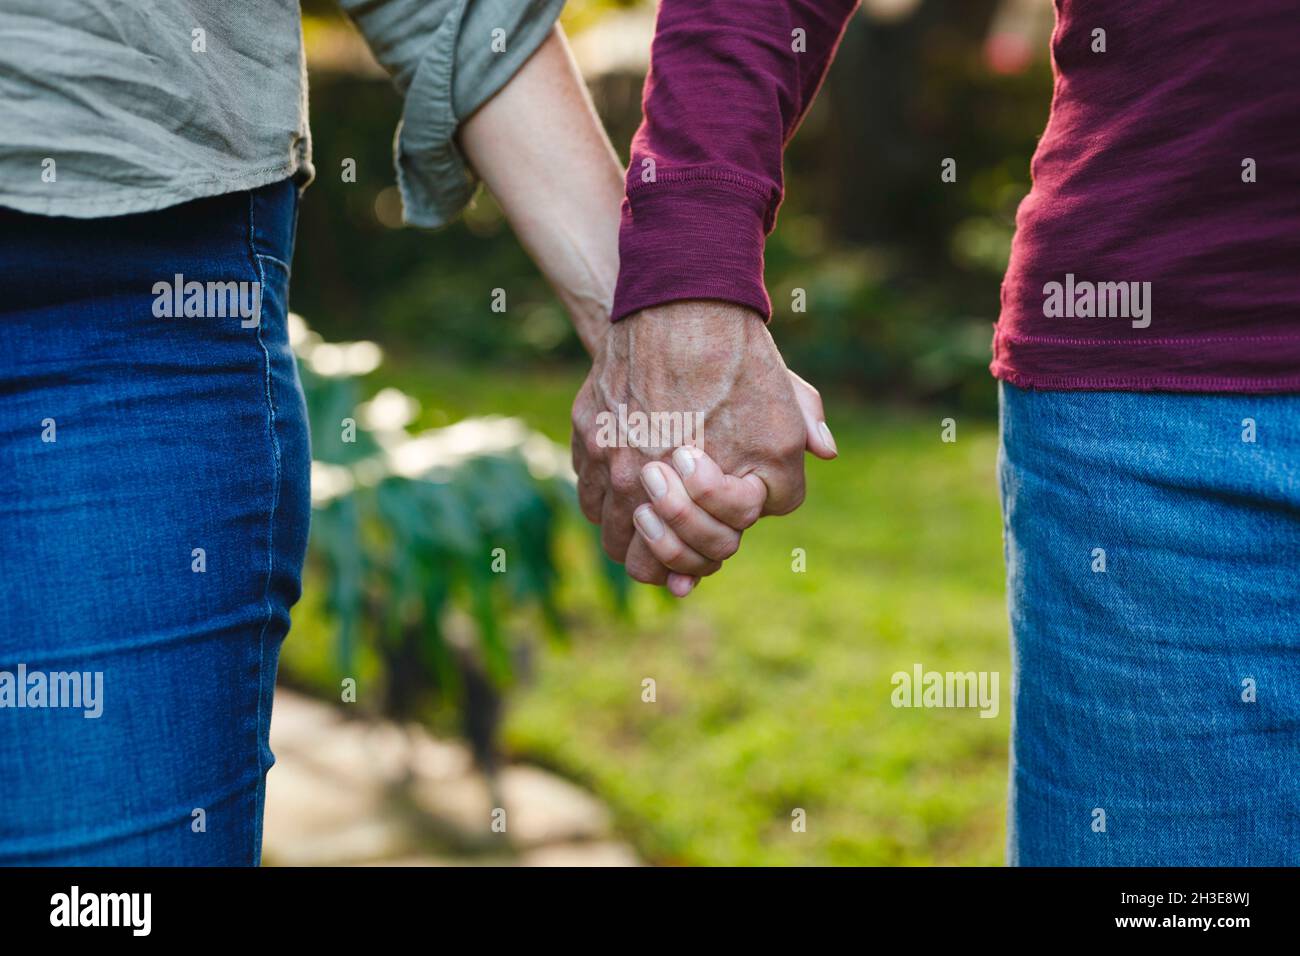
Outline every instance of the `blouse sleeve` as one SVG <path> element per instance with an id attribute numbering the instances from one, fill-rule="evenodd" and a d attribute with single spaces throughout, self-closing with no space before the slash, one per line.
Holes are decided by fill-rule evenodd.
<path id="1" fill-rule="evenodd" d="M 394 141 L 394 159 L 406 223 L 434 228 L 452 221 L 470 200 L 479 182 L 454 141 L 458 126 L 507 83 L 549 34 L 565 0 L 337 0 L 358 27 L 381 65 L 387 70 L 406 101 Z"/>

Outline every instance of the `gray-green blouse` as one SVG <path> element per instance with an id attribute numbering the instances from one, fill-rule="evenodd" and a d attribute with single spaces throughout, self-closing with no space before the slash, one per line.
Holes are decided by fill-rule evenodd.
<path id="1" fill-rule="evenodd" d="M 77 217 L 99 217 L 154 210 L 201 197 L 250 189 L 293 176 L 305 184 L 313 174 L 299 0 L 4 0 L 0 7 L 0 204 L 28 213 Z M 475 183 L 453 139 L 458 123 L 502 87 L 544 39 L 563 6 L 563 0 L 340 0 L 406 100 L 395 143 L 395 165 L 408 223 L 435 227 L 453 218 L 471 197 Z"/>

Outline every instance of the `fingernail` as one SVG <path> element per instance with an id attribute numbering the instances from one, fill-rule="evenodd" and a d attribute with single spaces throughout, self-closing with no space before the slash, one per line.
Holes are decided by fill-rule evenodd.
<path id="1" fill-rule="evenodd" d="M 652 541 L 657 540 L 663 534 L 664 528 L 654 511 L 649 505 L 643 505 L 634 512 L 634 520 L 639 528 L 646 538 Z"/>
<path id="2" fill-rule="evenodd" d="M 833 453 L 838 454 L 838 450 L 833 436 L 826 422 L 821 420 L 818 425 L 819 433 L 823 441 L 830 449 Z"/>
<path id="3" fill-rule="evenodd" d="M 688 478 L 693 475 L 696 466 L 694 458 L 689 449 L 685 446 L 680 446 L 674 452 L 672 457 L 675 468 L 683 478 Z"/>
<path id="4" fill-rule="evenodd" d="M 657 464 L 652 463 L 644 467 L 641 472 L 642 482 L 651 498 L 657 499 L 663 496 L 667 490 L 667 483 Z"/>

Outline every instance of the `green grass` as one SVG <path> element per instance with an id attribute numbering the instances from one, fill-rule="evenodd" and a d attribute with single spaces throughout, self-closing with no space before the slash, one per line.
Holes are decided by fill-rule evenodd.
<path id="1" fill-rule="evenodd" d="M 597 592 L 586 529 L 575 522 L 562 540 L 571 639 L 543 646 L 530 679 L 513 690 L 504 741 L 512 754 L 549 765 L 589 786 L 612 805 L 620 828 L 651 862 L 678 864 L 1000 864 L 1002 857 L 1010 689 L 992 422 L 961 419 L 956 444 L 940 441 L 941 410 L 908 412 L 830 402 L 829 415 L 842 455 L 832 464 L 809 459 L 808 502 L 794 515 L 760 522 L 724 570 L 679 604 L 638 586 L 629 618 L 616 618 Z M 509 371 L 425 363 L 397 356 L 375 377 L 423 399 L 422 426 L 443 424 L 469 414 L 517 414 L 558 441 L 568 443 L 568 406 L 582 375 L 571 370 Z M 998 717 L 982 720 L 975 710 L 894 709 L 891 675 L 918 662 L 928 670 L 1001 672 Z M 793 809 L 806 811 L 806 832 L 791 831 Z M 657 701 L 642 702 L 643 680 L 655 680 Z M 806 552 L 806 572 L 792 571 L 792 550 Z"/>

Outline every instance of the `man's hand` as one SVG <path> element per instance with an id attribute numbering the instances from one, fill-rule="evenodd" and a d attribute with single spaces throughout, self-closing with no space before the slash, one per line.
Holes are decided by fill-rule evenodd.
<path id="1" fill-rule="evenodd" d="M 836 456 L 816 391 L 788 371 L 759 314 L 725 302 L 689 301 L 648 309 L 613 325 L 573 408 L 573 452 L 583 514 L 601 525 L 604 549 L 637 580 L 661 585 L 675 571 L 674 594 L 690 590 L 682 577 L 712 574 L 739 546 L 739 533 L 763 514 L 786 514 L 799 506 L 804 496 L 803 451 L 807 448 L 825 459 Z M 637 421 L 633 413 L 642 413 L 647 421 L 700 423 L 695 440 L 724 474 L 688 506 L 675 494 L 657 494 L 665 520 L 659 520 L 658 509 L 638 509 L 659 486 L 654 477 L 662 477 L 671 492 L 667 464 L 642 472 L 647 464 L 667 458 L 672 451 L 671 436 L 617 432 L 611 423 Z M 674 459 L 675 479 L 688 463 Z M 634 511 L 641 534 L 633 535 Z"/>

